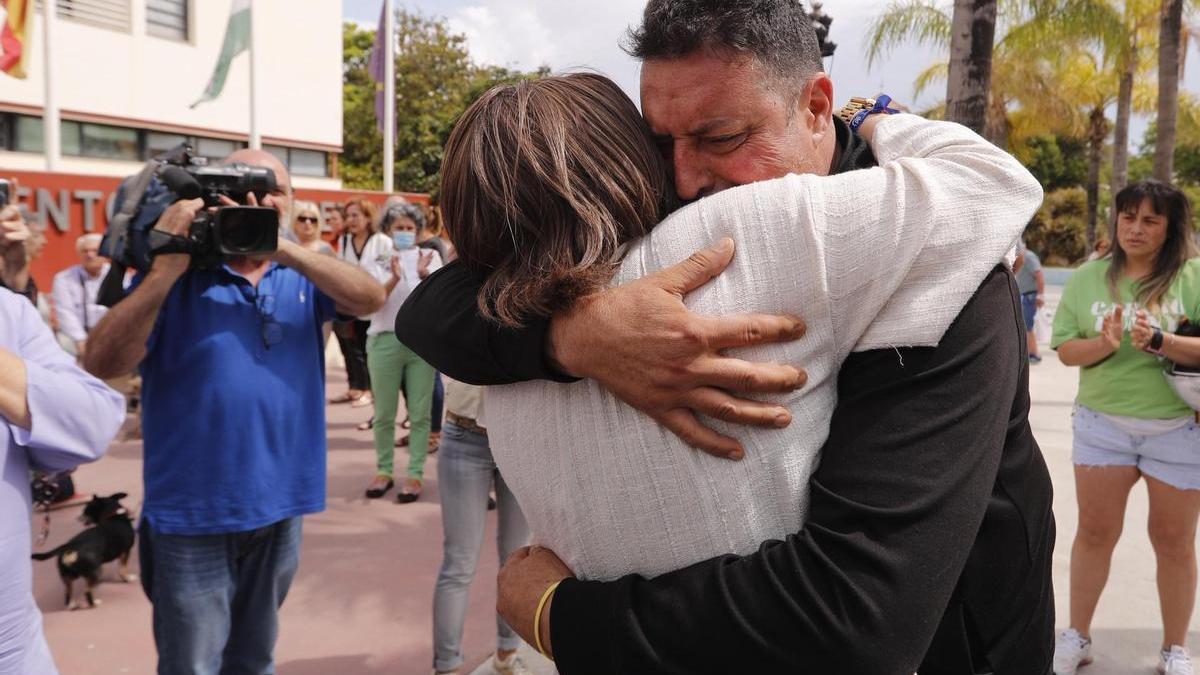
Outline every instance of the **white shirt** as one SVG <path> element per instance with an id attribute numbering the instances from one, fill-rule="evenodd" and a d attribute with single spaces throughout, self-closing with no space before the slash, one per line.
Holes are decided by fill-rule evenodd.
<path id="1" fill-rule="evenodd" d="M 28 372 L 27 400 L 32 424 L 27 430 L 0 416 L 0 675 L 52 675 L 57 673 L 43 634 L 41 617 L 32 594 L 32 564 L 45 565 L 47 574 L 55 562 L 31 562 L 31 519 L 30 469 L 59 472 L 100 458 L 125 418 L 125 399 L 79 368 L 71 357 L 60 348 L 34 308 L 26 299 L 0 288 L 0 348 L 22 359 Z"/>
<path id="2" fill-rule="evenodd" d="M 934 346 L 986 276 L 1011 248 L 1042 201 L 1038 182 L 1012 157 L 960 125 L 901 115 L 880 120 L 873 145 L 880 167 L 829 176 L 795 175 L 727 190 L 678 211 L 630 248 L 613 283 L 622 284 L 676 263 L 727 235 L 738 244 L 733 263 L 724 273 L 685 299 L 690 310 L 711 316 L 750 312 L 802 315 L 808 332 L 799 342 L 735 350 L 730 355 L 753 361 L 803 364 L 809 376 L 807 387 L 791 394 L 763 397 L 788 408 L 795 419 L 788 429 L 759 429 L 706 420 L 707 424 L 744 442 L 746 458 L 736 463 L 697 451 L 589 379 L 570 385 L 536 381 L 486 389 L 490 445 L 500 469 L 528 519 L 535 542 L 553 549 L 581 578 L 609 580 L 631 573 L 653 576 L 726 553 L 749 554 L 766 540 L 783 538 L 801 528 L 807 510 L 809 486 L 836 402 L 837 371 L 849 352 L 897 346 Z"/>
<path id="3" fill-rule="evenodd" d="M 54 277 L 51 294 L 59 330 L 75 342 L 85 341 L 90 330 L 95 327 L 107 312 L 108 308 L 95 303 L 100 287 L 109 269 L 109 265 L 105 264 L 98 277 L 92 278 L 84 270 L 82 265 L 75 265 L 60 272 Z"/>
<path id="4" fill-rule="evenodd" d="M 442 260 L 436 250 L 414 247 L 396 252 L 394 249 L 389 255 L 387 266 L 387 276 L 380 280 L 384 284 L 391 278 L 390 258 L 394 255 L 400 255 L 402 277 L 389 294 L 384 306 L 373 315 L 367 334 L 372 335 L 395 331 L 395 321 L 401 307 L 416 286 L 422 282 L 418 273 L 419 255 L 424 254 L 433 256 L 428 269 L 431 274 L 442 267 Z"/>
<path id="5" fill-rule="evenodd" d="M 390 259 L 395 246 L 389 236 L 377 232 L 369 237 L 365 243 L 360 254 L 354 250 L 353 241 L 353 236 L 348 234 L 342 236 L 337 256 L 341 260 L 357 265 L 381 283 L 385 283 L 391 277 L 390 264 Z M 371 314 L 358 317 L 360 320 L 371 321 L 375 314 Z"/>

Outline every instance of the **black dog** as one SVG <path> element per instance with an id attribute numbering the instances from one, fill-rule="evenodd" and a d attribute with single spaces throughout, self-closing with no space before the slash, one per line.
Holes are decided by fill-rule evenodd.
<path id="1" fill-rule="evenodd" d="M 108 497 L 94 497 L 85 507 L 81 520 L 90 526 L 63 545 L 50 551 L 31 555 L 34 560 L 46 560 L 57 556 L 58 570 L 65 587 L 65 605 L 72 610 L 80 608 L 73 600 L 73 584 L 76 579 L 85 578 L 87 585 L 85 595 L 90 608 L 101 603 L 93 597 L 93 589 L 99 583 L 101 570 L 104 563 L 119 559 L 119 577 L 126 582 L 136 580 L 136 576 L 128 573 L 128 562 L 135 539 L 134 527 L 128 512 L 119 502 L 128 495 L 122 492 Z"/>

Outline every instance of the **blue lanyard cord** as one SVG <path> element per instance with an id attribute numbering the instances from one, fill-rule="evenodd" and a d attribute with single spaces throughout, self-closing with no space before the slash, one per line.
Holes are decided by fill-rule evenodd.
<path id="1" fill-rule="evenodd" d="M 891 97 L 887 95 L 881 95 L 876 101 L 872 108 L 862 110 L 855 114 L 850 123 L 850 127 L 851 131 L 857 132 L 868 117 L 873 114 L 895 114 L 902 111 L 888 107 L 892 101 Z"/>

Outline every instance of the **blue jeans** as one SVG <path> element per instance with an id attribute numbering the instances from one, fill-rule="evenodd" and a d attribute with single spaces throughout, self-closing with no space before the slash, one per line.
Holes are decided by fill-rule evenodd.
<path id="1" fill-rule="evenodd" d="M 452 671 L 462 666 L 461 640 L 469 601 L 468 594 L 482 547 L 486 521 L 488 494 L 494 480 L 499 521 L 497 547 L 501 563 L 515 550 L 528 543 L 529 529 L 516 499 L 499 474 L 485 434 L 465 430 L 448 420 L 444 426 L 438 462 L 438 484 L 442 507 L 444 538 L 444 557 L 436 584 L 433 607 L 434 641 L 434 669 L 441 671 Z M 498 650 L 515 650 L 523 641 L 497 614 Z"/>
<path id="2" fill-rule="evenodd" d="M 141 522 L 139 552 L 142 585 L 153 606 L 153 632 L 159 656 L 158 671 L 159 675 L 270 675 L 274 674 L 273 651 L 278 632 L 278 609 L 282 604 L 299 564 L 302 519 L 296 516 L 256 530 L 216 535 L 170 535 L 157 532 L 145 521 Z"/>
<path id="3" fill-rule="evenodd" d="M 440 433 L 442 430 L 442 422 L 444 407 L 444 384 L 440 373 L 435 373 L 433 399 L 431 413 L 431 433 Z"/>

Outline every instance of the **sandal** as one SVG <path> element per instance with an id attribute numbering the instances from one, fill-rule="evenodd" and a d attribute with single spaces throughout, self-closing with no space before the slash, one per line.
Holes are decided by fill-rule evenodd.
<path id="1" fill-rule="evenodd" d="M 365 496 L 370 499 L 377 499 L 383 497 L 394 485 L 393 479 L 387 476 L 377 475 L 365 491 Z"/>
<path id="2" fill-rule="evenodd" d="M 373 396 L 368 392 L 351 401 L 350 407 L 355 408 L 359 408 L 369 406 L 373 404 Z"/>
<path id="3" fill-rule="evenodd" d="M 428 449 L 427 454 L 432 455 L 436 454 L 440 448 L 441 432 L 431 432 L 428 441 Z"/>
<path id="4" fill-rule="evenodd" d="M 354 396 L 348 391 L 339 396 L 329 399 L 329 404 L 337 404 L 350 403 L 356 400 L 362 396 L 362 393 L 357 397 Z"/>
<path id="5" fill-rule="evenodd" d="M 418 500 L 422 491 L 422 481 L 415 479 L 409 478 L 405 480 L 403 487 L 396 497 L 397 502 L 403 504 L 411 503 Z"/>
<path id="6" fill-rule="evenodd" d="M 360 431 L 369 431 L 373 429 L 373 416 L 372 418 L 362 423 L 358 424 L 356 428 Z"/>

